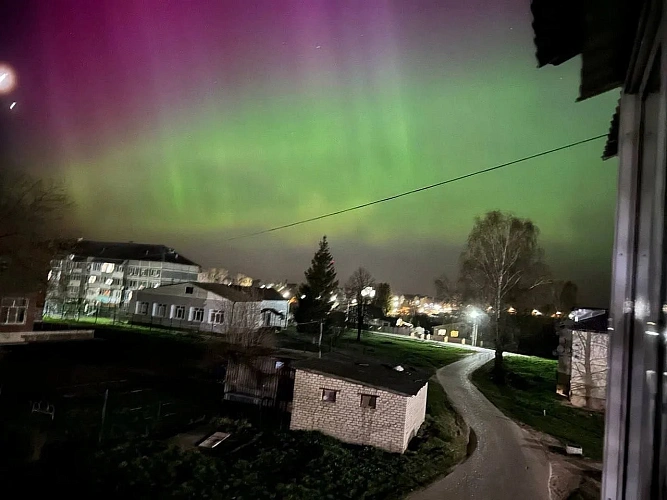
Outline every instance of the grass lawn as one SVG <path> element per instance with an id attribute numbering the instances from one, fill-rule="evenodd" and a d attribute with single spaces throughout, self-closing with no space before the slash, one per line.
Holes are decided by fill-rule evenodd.
<path id="1" fill-rule="evenodd" d="M 584 456 L 601 460 L 603 448 L 604 426 L 604 414 L 597 412 L 587 411 L 564 404 L 564 399 L 555 393 L 557 361 L 533 357 L 506 357 L 504 361 L 507 372 L 507 383 L 504 387 L 496 385 L 491 378 L 492 361 L 473 373 L 472 380 L 481 392 L 495 405 L 507 415 L 542 432 L 552 435 L 566 444 L 575 444 L 583 447 Z"/>
<path id="2" fill-rule="evenodd" d="M 432 382 L 429 386 L 426 422 L 405 454 L 392 454 L 373 448 L 346 444 L 317 432 L 260 429 L 245 421 L 222 419 L 218 422 L 220 429 L 231 432 L 232 436 L 215 449 L 208 452 L 180 450 L 163 440 L 138 440 L 90 455 L 61 457 L 24 470 L 19 480 L 23 483 L 48 485 L 49 491 L 72 490 L 91 498 L 169 498 L 304 499 L 398 499 L 443 475 L 465 456 L 466 438 L 440 384 Z M 85 470 L 85 474 L 77 474 L 76 470 Z"/>
<path id="3" fill-rule="evenodd" d="M 425 369 L 435 372 L 436 369 L 456 361 L 472 353 L 468 350 L 444 345 L 440 346 L 415 339 L 391 337 L 371 332 L 362 332 L 362 338 L 359 343 L 356 339 L 356 331 L 349 331 L 336 340 L 334 344 L 323 345 L 323 353 L 343 357 L 349 357 L 355 359 L 374 359 L 378 361 L 394 364 L 402 364 Z M 310 334 L 299 334 L 293 329 L 288 329 L 278 334 L 278 346 L 316 352 L 319 346 L 312 341 L 317 337 Z"/>

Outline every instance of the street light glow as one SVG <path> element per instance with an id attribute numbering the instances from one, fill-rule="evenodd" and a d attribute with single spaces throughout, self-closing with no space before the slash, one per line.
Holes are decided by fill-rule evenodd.
<path id="1" fill-rule="evenodd" d="M 14 103 L 13 101 L 9 107 L 10 111 L 11 110 L 15 107 L 17 103 L 14 100 Z"/>

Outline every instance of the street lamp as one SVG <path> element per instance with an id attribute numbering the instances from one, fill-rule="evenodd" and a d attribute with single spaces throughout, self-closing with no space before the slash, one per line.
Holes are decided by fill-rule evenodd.
<path id="1" fill-rule="evenodd" d="M 478 331 L 479 319 L 482 314 L 479 310 L 475 308 L 471 308 L 467 313 L 469 317 L 473 320 L 472 345 L 477 347 Z"/>

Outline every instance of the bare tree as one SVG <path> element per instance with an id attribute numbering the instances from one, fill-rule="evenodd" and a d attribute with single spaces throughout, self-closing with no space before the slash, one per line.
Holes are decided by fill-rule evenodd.
<path id="1" fill-rule="evenodd" d="M 491 305 L 493 312 L 496 350 L 495 355 L 495 373 L 498 378 L 503 378 L 503 353 L 510 340 L 501 323 L 501 315 L 506 311 L 508 298 L 524 294 L 540 285 L 548 283 L 546 266 L 543 261 L 543 251 L 538 243 L 539 228 L 528 219 L 521 219 L 511 214 L 498 211 L 488 212 L 483 218 L 477 218 L 468 238 L 460 260 L 460 279 L 468 297 L 485 305 Z"/>
<path id="2" fill-rule="evenodd" d="M 0 167 L 0 279 L 2 287 L 15 287 L 21 284 L 29 287 L 40 288 L 45 285 L 51 258 L 64 246 L 68 246 L 70 242 L 61 238 L 62 231 L 60 226 L 72 205 L 63 186 L 55 182 L 34 178 L 26 174 L 20 174 Z"/>
<path id="3" fill-rule="evenodd" d="M 434 280 L 434 283 L 436 292 L 435 299 L 446 302 L 450 304 L 458 304 L 461 300 L 461 295 L 456 283 L 452 282 L 447 275 L 443 274 Z"/>
<path id="4" fill-rule="evenodd" d="M 203 271 L 198 277 L 200 282 L 211 283 L 217 283 L 221 284 L 225 282 L 225 280 L 229 278 L 229 270 L 222 268 L 211 268 Z"/>
<path id="5" fill-rule="evenodd" d="M 361 341 L 361 332 L 363 324 L 363 309 L 366 301 L 370 301 L 370 297 L 367 297 L 362 293 L 366 288 L 371 287 L 375 284 L 375 281 L 370 273 L 365 268 L 361 267 L 355 270 L 348 280 L 345 286 L 347 295 L 356 299 L 357 303 L 357 340 Z"/>
<path id="6" fill-rule="evenodd" d="M 251 287 L 243 292 L 251 300 L 235 302 L 228 305 L 225 310 L 226 319 L 226 329 L 223 335 L 224 340 L 232 344 L 238 345 L 245 348 L 264 347 L 270 347 L 274 345 L 274 335 L 272 329 L 264 327 L 262 323 L 261 297 L 257 291 Z"/>

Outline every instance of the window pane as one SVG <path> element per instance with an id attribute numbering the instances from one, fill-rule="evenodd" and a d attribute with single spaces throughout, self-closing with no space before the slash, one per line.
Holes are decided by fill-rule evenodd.
<path id="1" fill-rule="evenodd" d="M 322 394 L 322 401 L 334 403 L 336 400 L 336 392 L 335 390 L 331 390 L 323 389 Z"/>
<path id="2" fill-rule="evenodd" d="M 369 408 L 374 409 L 376 408 L 376 404 L 377 396 L 371 395 L 366 395 L 362 394 L 361 397 L 361 407 L 364 408 Z"/>

